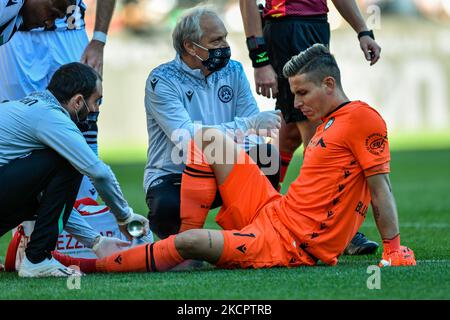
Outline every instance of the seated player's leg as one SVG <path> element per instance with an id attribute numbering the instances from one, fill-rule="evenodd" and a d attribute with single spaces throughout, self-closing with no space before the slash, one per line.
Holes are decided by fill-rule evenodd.
<path id="1" fill-rule="evenodd" d="M 221 255 L 223 248 L 223 237 L 220 231 L 203 229 L 195 229 L 181 233 L 177 235 L 173 235 L 163 240 L 158 241 L 152 244 L 148 244 L 135 247 L 96 261 L 96 272 L 161 272 L 170 270 L 187 259 L 198 259 L 207 261 L 211 263 L 216 263 Z"/>
<path id="2" fill-rule="evenodd" d="M 240 230 L 230 230 L 222 231 L 224 239 L 223 252 L 216 266 L 223 268 L 257 268 L 282 267 L 293 267 L 303 265 L 315 265 L 316 262 L 307 255 L 297 249 L 296 242 L 289 232 L 281 223 L 275 213 L 271 211 L 270 204 L 265 207 L 251 224 Z"/>
<path id="3" fill-rule="evenodd" d="M 187 175 L 190 179 L 184 180 L 184 187 L 182 183 L 182 175 L 178 174 L 171 174 L 159 178 L 152 183 L 148 189 L 146 200 L 149 210 L 148 218 L 150 223 L 151 230 L 161 239 L 165 239 L 180 232 L 182 217 L 193 222 L 198 221 L 198 228 L 203 227 L 204 221 L 209 210 L 205 204 L 205 190 L 201 190 L 201 186 L 208 187 L 203 180 L 213 183 L 212 184 L 214 195 L 218 194 L 214 177 L 205 179 L 205 178 L 194 177 Z M 187 261 L 178 267 L 183 269 L 201 266 L 202 262 L 193 261 Z M 180 206 L 184 208 L 188 214 L 182 216 Z M 188 225 L 193 228 L 194 222 Z"/>
<path id="4" fill-rule="evenodd" d="M 191 143 L 191 152 L 188 156 L 186 167 L 182 175 L 180 209 L 181 226 L 179 232 L 182 232 L 191 229 L 195 229 L 202 228 L 210 209 L 218 207 L 223 204 L 216 182 L 214 174 L 210 166 L 205 163 L 195 163 L 192 159 L 195 150 Z M 265 175 L 274 188 L 277 188 L 279 183 L 279 155 L 275 147 L 269 144 L 258 145 L 250 149 L 248 153 Z"/>
<path id="5" fill-rule="evenodd" d="M 57 259 L 66 265 L 75 265 L 80 267 L 82 272 L 162 272 L 171 270 L 180 263 L 187 259 L 194 259 L 203 260 L 223 268 L 236 268 L 293 267 L 301 265 L 315 265 L 314 261 L 307 257 L 302 256 L 296 249 L 295 242 L 287 230 L 281 226 L 275 215 L 263 212 L 252 224 L 241 230 L 225 231 L 202 229 L 190 230 L 157 242 L 132 248 L 102 259 L 81 259 L 56 256 Z"/>
<path id="6" fill-rule="evenodd" d="M 216 196 L 217 190 L 217 186 L 214 174 L 210 165 L 204 165 L 204 160 L 200 154 L 197 154 L 201 160 L 197 163 L 195 160 L 197 150 L 193 141 L 191 140 L 188 146 L 188 151 L 185 169 L 182 174 L 181 188 L 180 211 L 181 227 L 180 225 L 179 233 L 191 229 L 198 229 L 202 228 L 206 219 L 207 215 Z"/>
<path id="7" fill-rule="evenodd" d="M 200 134 L 205 133 L 201 136 L 197 136 L 195 140 L 196 159 L 206 168 L 211 163 L 219 188 L 220 193 L 224 204 L 216 218 L 217 223 L 224 229 L 241 229 L 252 222 L 260 208 L 272 201 L 281 197 L 251 158 L 230 138 L 218 130 L 214 129 L 204 129 Z M 228 151 L 228 157 L 222 161 L 217 161 L 221 158 L 213 157 L 209 150 L 222 151 L 221 155 L 226 155 Z M 206 152 L 202 153 L 200 147 Z M 213 135 L 214 139 L 210 139 Z"/>

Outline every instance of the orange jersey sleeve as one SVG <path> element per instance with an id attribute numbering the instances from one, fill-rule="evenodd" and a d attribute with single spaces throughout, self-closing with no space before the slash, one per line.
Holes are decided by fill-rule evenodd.
<path id="1" fill-rule="evenodd" d="M 385 163 L 378 165 L 372 167 L 365 170 L 364 171 L 365 176 L 368 177 L 378 174 L 387 173 L 391 172 L 390 171 L 390 162 L 385 162 Z"/>
<path id="2" fill-rule="evenodd" d="M 346 128 L 347 145 L 364 171 L 373 167 L 384 164 L 390 161 L 390 153 L 387 132 L 386 124 L 377 111 L 365 105 L 358 108 L 353 111 L 351 117 L 351 124 Z"/>

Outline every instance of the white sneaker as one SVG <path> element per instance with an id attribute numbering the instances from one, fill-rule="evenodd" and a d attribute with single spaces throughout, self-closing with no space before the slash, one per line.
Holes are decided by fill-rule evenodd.
<path id="1" fill-rule="evenodd" d="M 77 276 L 81 276 L 84 274 L 77 270 L 70 268 L 66 267 L 52 257 L 51 259 L 46 259 L 40 263 L 34 264 L 30 262 L 26 256 L 25 256 L 19 269 L 18 273 L 19 277 L 62 277 Z"/>

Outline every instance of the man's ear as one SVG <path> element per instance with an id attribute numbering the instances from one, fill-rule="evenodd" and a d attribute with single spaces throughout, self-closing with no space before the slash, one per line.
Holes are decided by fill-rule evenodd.
<path id="1" fill-rule="evenodd" d="M 69 106 L 73 108 L 78 111 L 81 107 L 82 108 L 83 101 L 82 98 L 83 98 L 81 94 L 76 94 L 69 100 L 68 105 Z"/>
<path id="2" fill-rule="evenodd" d="M 336 87 L 336 81 L 333 77 L 329 76 L 325 78 L 324 78 L 322 82 L 323 87 L 324 85 L 324 89 L 325 89 L 327 94 L 329 94 L 333 93 Z"/>
<path id="3" fill-rule="evenodd" d="M 184 40 L 183 43 L 184 48 L 187 53 L 192 56 L 195 56 L 196 54 L 195 46 L 191 40 Z"/>

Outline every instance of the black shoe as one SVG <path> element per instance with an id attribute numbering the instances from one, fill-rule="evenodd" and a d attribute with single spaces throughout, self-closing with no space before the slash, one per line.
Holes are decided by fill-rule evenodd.
<path id="1" fill-rule="evenodd" d="M 361 232 L 357 232 L 353 238 L 344 251 L 345 256 L 346 255 L 366 255 L 375 253 L 377 249 L 379 246 L 379 244 L 373 241 L 367 239 L 365 235 Z"/>

